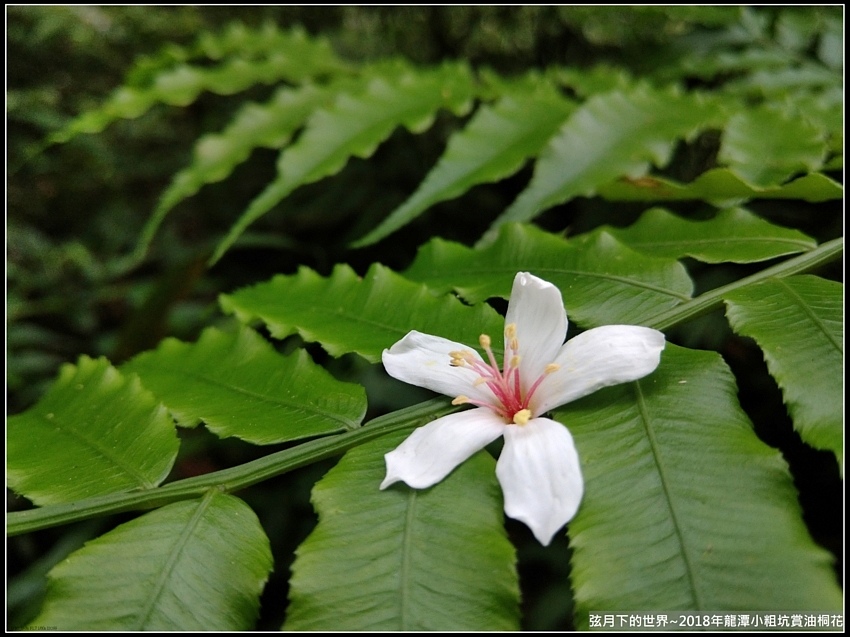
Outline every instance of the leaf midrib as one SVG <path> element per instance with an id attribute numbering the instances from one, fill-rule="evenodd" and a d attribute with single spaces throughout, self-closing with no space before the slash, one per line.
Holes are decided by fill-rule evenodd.
<path id="1" fill-rule="evenodd" d="M 652 421 L 639 380 L 634 383 L 637 408 L 645 431 L 664 496 L 664 500 L 670 515 L 670 519 L 679 545 L 679 551 L 682 557 L 695 610 L 704 610 L 704 605 L 697 583 L 693 561 L 689 553 L 682 528 L 674 505 L 670 487 L 670 482 L 662 461 L 660 448 L 653 429 L 651 425 Z"/>
<path id="2" fill-rule="evenodd" d="M 651 291 L 683 301 L 689 301 L 692 297 L 660 286 L 649 283 L 626 278 L 624 276 L 568 269 L 539 266 L 533 264 L 526 266 L 536 273 L 543 274 L 553 274 L 572 276 L 586 277 L 590 279 L 597 279 L 621 283 L 638 289 Z M 468 275 L 494 275 L 501 276 L 508 272 L 512 277 L 516 272 L 516 266 L 507 266 L 498 268 L 476 269 L 466 268 L 454 271 L 452 280 L 456 281 L 458 272 Z M 484 299 L 472 298 L 470 302 L 478 302 Z M 457 288 L 463 288 L 467 286 L 461 285 Z"/>
<path id="3" fill-rule="evenodd" d="M 812 323 L 822 332 L 825 337 L 839 354 L 843 357 L 843 347 L 826 326 L 821 318 L 814 313 L 809 305 L 785 280 L 777 278 L 775 280 L 782 288 L 787 295 L 806 315 Z"/>
<path id="4" fill-rule="evenodd" d="M 409 327 L 401 328 L 394 326 L 384 324 L 377 321 L 365 318 L 361 316 L 344 312 L 338 308 L 331 312 L 336 316 L 341 317 L 349 321 L 366 325 L 370 327 L 377 327 L 389 332 L 394 333 L 402 337 L 411 331 Z M 494 353 L 502 354 L 504 349 L 495 343 L 491 345 Z M 309 340 L 317 340 L 323 344 L 330 342 L 325 338 L 320 339 L 310 338 Z M 299 334 L 307 339 L 307 334 L 302 334 L 300 329 Z M 372 356 L 371 353 L 364 353 L 363 356 Z"/>
<path id="5" fill-rule="evenodd" d="M 138 485 L 144 489 L 151 489 L 155 488 L 156 484 L 150 480 L 135 467 L 119 455 L 112 453 L 107 446 L 98 443 L 73 426 L 64 425 L 51 418 L 50 419 L 47 414 L 37 413 L 38 417 L 48 423 L 51 429 L 55 429 L 57 426 L 61 428 L 60 430 L 68 435 L 79 443 L 93 451 L 109 463 L 123 471 L 127 475 L 133 478 Z"/>
<path id="6" fill-rule="evenodd" d="M 413 533 L 417 500 L 417 491 L 409 488 L 408 493 L 407 504 L 402 536 L 401 558 L 399 584 L 399 614 L 400 630 L 405 631 L 410 630 L 410 602 L 412 598 L 411 585 Z"/>
<path id="7" fill-rule="evenodd" d="M 198 381 L 215 387 L 229 390 L 274 406 L 287 408 L 330 419 L 340 423 L 346 430 L 351 431 L 357 429 L 360 425 L 352 425 L 352 421 L 329 412 L 323 411 L 310 405 L 288 401 L 249 391 L 236 385 L 232 385 L 182 368 L 175 368 L 157 364 L 157 371 L 179 377 L 190 377 Z"/>
<path id="8" fill-rule="evenodd" d="M 731 243 L 736 244 L 762 243 L 771 244 L 783 244 L 797 247 L 801 247 L 807 250 L 813 249 L 817 245 L 813 242 L 800 239 L 780 238 L 759 236 L 760 237 L 731 237 L 712 239 L 685 239 L 665 241 L 636 241 L 634 240 L 624 241 L 629 247 L 640 249 L 647 247 L 653 247 L 689 245 L 704 245 L 727 244 Z"/>
<path id="9" fill-rule="evenodd" d="M 139 621 L 137 630 L 147 630 L 150 619 L 156 605 L 162 594 L 166 584 L 171 577 L 181 557 L 183 549 L 200 522 L 203 515 L 209 507 L 217 491 L 211 488 L 198 503 L 197 508 L 183 529 L 170 551 L 157 581 L 153 587 L 144 608 L 139 615 Z"/>

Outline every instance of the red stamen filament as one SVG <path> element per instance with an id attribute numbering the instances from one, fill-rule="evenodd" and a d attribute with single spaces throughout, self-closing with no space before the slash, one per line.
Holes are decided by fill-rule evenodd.
<path id="1" fill-rule="evenodd" d="M 453 404 L 471 404 L 492 409 L 509 423 L 525 424 L 532 415 L 529 405 L 534 394 L 546 376 L 560 368 L 557 364 L 549 364 L 523 396 L 519 366 L 520 360 L 518 343 L 515 324 L 510 323 L 505 330 L 506 349 L 501 370 L 492 351 L 490 337 L 483 333 L 479 339 L 479 343 L 486 354 L 489 364 L 478 358 L 469 350 L 450 352 L 452 366 L 467 366 L 480 375 L 473 385 L 486 384 L 497 400 L 498 404 L 472 399 L 462 394 L 453 400 Z"/>

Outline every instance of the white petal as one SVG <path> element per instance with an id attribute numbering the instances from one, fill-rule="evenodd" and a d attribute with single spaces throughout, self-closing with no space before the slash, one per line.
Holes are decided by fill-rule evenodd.
<path id="1" fill-rule="evenodd" d="M 536 418 L 521 426 L 507 426 L 505 433 L 505 445 L 497 464 L 496 472 L 504 494 L 505 512 L 509 517 L 522 521 L 530 528 L 541 544 L 548 545 L 555 533 L 575 515 L 583 496 L 583 481 L 578 456 L 571 434 L 563 425 L 547 418 Z"/>
<path id="2" fill-rule="evenodd" d="M 559 370 L 549 375 L 537 391 L 534 402 L 534 413 L 543 413 L 557 406 L 565 404 L 605 387 L 639 379 L 651 373 L 657 368 L 665 342 L 664 334 L 654 329 L 638 326 L 612 325 L 592 329 L 577 336 L 565 344 L 554 362 L 560 365 Z"/>
<path id="3" fill-rule="evenodd" d="M 519 272 L 515 278 L 506 315 L 506 325 L 513 323 L 517 329 L 517 337 L 520 347 L 520 369 L 522 377 L 527 384 L 533 383 L 547 365 L 552 362 L 565 340 L 567 328 L 567 318 L 559 288 L 529 273 Z"/>
<path id="4" fill-rule="evenodd" d="M 478 408 L 446 416 L 417 429 L 393 451 L 385 454 L 387 473 L 379 488 L 383 489 L 398 481 L 402 481 L 415 488 L 427 488 L 439 482 L 462 462 L 500 436 L 508 426 L 488 408 Z"/>
<path id="5" fill-rule="evenodd" d="M 443 338 L 412 331 L 382 354 L 382 361 L 387 372 L 392 376 L 407 383 L 426 388 L 436 392 L 453 397 L 464 395 L 476 400 L 491 403 L 495 401 L 491 392 L 483 385 L 476 387 L 472 384 L 480 375 L 468 367 L 454 367 L 450 365 L 451 357 L 450 352 L 465 350 L 472 352 L 476 359 L 481 360 L 480 355 L 472 348 Z"/>

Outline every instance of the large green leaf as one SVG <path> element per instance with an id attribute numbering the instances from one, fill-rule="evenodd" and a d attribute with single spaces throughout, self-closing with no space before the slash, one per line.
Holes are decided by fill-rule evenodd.
<path id="1" fill-rule="evenodd" d="M 24 413 L 7 418 L 7 478 L 9 486 L 39 505 L 62 503 L 93 496 L 135 489 L 151 489 L 165 479 L 176 457 L 178 442 L 172 419 L 152 394 L 143 388 L 136 376 L 124 376 L 103 358 L 95 360 L 82 356 L 76 366 L 67 364 L 62 367 L 57 381 L 35 406 Z"/>
<path id="2" fill-rule="evenodd" d="M 41 614 L 31 622 L 31 626 L 51 626 L 63 631 L 227 631 L 252 629 L 258 612 L 260 595 L 273 564 L 269 542 L 253 511 L 240 499 L 211 490 L 203 499 L 171 504 L 122 525 L 75 552 L 50 572 L 47 597 Z"/>
<path id="3" fill-rule="evenodd" d="M 217 260 L 249 225 L 266 213 L 298 187 L 337 173 L 353 157 L 367 158 L 399 125 L 420 133 L 430 126 L 438 110 L 444 106 L 459 114 L 469 108 L 472 95 L 472 78 L 467 66 L 461 64 L 447 65 L 432 70 L 419 72 L 403 67 L 383 68 L 363 74 L 367 82 L 364 91 L 341 94 L 331 106 L 315 112 L 308 122 L 305 130 L 296 142 L 282 153 L 278 161 L 278 176 L 263 192 L 254 199 L 217 247 L 212 260 Z"/>
<path id="4" fill-rule="evenodd" d="M 744 180 L 757 187 L 777 186 L 794 174 L 812 172 L 821 168 L 826 150 L 823 132 L 802 118 L 789 117 L 773 108 L 761 107 L 737 113 L 729 120 L 724 131 L 718 159 Z"/>
<path id="5" fill-rule="evenodd" d="M 495 105 L 480 108 L 465 129 L 451 138 L 444 154 L 413 195 L 392 212 L 379 226 L 354 245 L 361 246 L 376 242 L 408 223 L 432 205 L 459 196 L 475 185 L 496 181 L 516 172 L 529 157 L 535 156 L 574 108 L 573 103 L 563 98 L 551 85 L 540 83 L 536 91 L 505 95 Z"/>
<path id="6" fill-rule="evenodd" d="M 373 362 L 380 360 L 381 352 L 413 329 L 445 337 L 461 343 L 477 344 L 480 333 L 500 335 L 504 329 L 503 318 L 489 306 L 470 307 L 451 296 L 437 297 L 424 285 L 413 283 L 376 263 L 362 280 L 348 266 L 338 265 L 330 277 L 324 278 L 306 268 L 301 268 L 296 276 L 275 276 L 269 281 L 219 297 L 224 311 L 234 313 L 243 323 L 261 319 L 275 337 L 281 338 L 298 332 L 306 341 L 317 341 L 334 356 L 354 352 Z"/>
<path id="7" fill-rule="evenodd" d="M 617 91 L 592 97 L 570 117 L 540 155 L 532 181 L 516 200 L 497 220 L 485 236 L 487 240 L 494 239 L 497 226 L 510 221 L 528 221 L 544 210 L 580 195 L 587 196 L 594 194 L 597 188 L 620 176 L 639 177 L 646 173 L 651 163 L 661 166 L 666 164 L 677 141 L 711 124 L 718 116 L 718 106 L 697 96 L 672 90 L 658 90 L 641 86 L 628 91 Z"/>
<path id="8" fill-rule="evenodd" d="M 714 218 L 704 221 L 689 221 L 660 208 L 654 208 L 645 212 L 636 223 L 625 229 L 607 227 L 603 228 L 620 241 L 636 250 L 656 256 L 678 259 L 688 256 L 710 263 L 728 262 L 749 263 L 810 250 L 817 246 L 816 241 L 798 231 L 774 225 L 741 208 L 721 209 Z"/>
<path id="9" fill-rule="evenodd" d="M 358 428 L 367 408 L 363 387 L 339 381 L 313 362 L 303 349 L 285 357 L 275 352 L 271 346 L 252 330 L 244 328 L 234 335 L 208 328 L 196 344 L 183 343 L 173 339 L 165 339 L 155 351 L 143 353 L 124 365 L 121 369 L 138 374 L 145 386 L 157 395 L 181 424 L 191 427 L 203 420 L 208 428 L 220 437 L 234 436 L 256 444 L 270 444 Z"/>
<path id="10" fill-rule="evenodd" d="M 514 552 L 504 533 L 501 492 L 495 477 L 495 460 L 483 451 L 466 461 L 448 477 L 430 489 L 414 490 L 400 483 L 383 492 L 378 489 L 386 471 L 383 456 L 397 445 L 410 431 L 402 431 L 353 449 L 314 488 L 312 498 L 320 519 L 316 529 L 297 550 L 291 582 L 289 609 L 285 629 L 304 631 L 446 631 L 517 630 L 519 594 Z"/>
<path id="11" fill-rule="evenodd" d="M 404 274 L 407 278 L 423 282 L 436 291 L 456 290 L 468 302 L 477 303 L 491 297 L 508 298 L 515 274 L 519 271 L 529 271 L 559 287 L 570 319 L 582 324 L 636 323 L 689 299 L 693 284 L 681 264 L 673 260 L 652 258 L 638 253 L 620 244 L 607 233 L 597 233 L 570 241 L 528 225 L 508 224 L 500 229 L 497 241 L 482 249 L 475 249 L 436 238 L 421 248 L 413 264 Z"/>
<path id="12" fill-rule="evenodd" d="M 658 370 L 643 380 L 605 389 L 556 411 L 556 418 L 571 428 L 580 456 L 587 489 L 580 510 L 568 529 L 574 550 L 572 569 L 579 626 L 587 627 L 589 611 L 665 611 L 784 610 L 837 612 L 843 605 L 830 554 L 814 544 L 803 522 L 791 476 L 780 454 L 759 440 L 737 402 L 734 379 L 717 354 L 688 350 L 668 344 Z"/>
<path id="13" fill-rule="evenodd" d="M 621 179 L 602 186 L 598 190 L 600 196 L 612 201 L 672 201 L 696 199 L 720 203 L 749 199 L 799 199 L 811 202 L 818 202 L 841 199 L 843 195 L 843 185 L 820 173 L 810 173 L 781 186 L 758 187 L 744 181 L 727 168 L 717 168 L 705 172 L 692 182 L 687 184 L 681 184 L 668 179 L 657 177 L 645 177 L 634 180 L 630 179 Z"/>
<path id="14" fill-rule="evenodd" d="M 833 451 L 843 472 L 843 306 L 843 284 L 809 275 L 799 275 L 780 279 L 772 279 L 759 284 L 743 287 L 725 296 L 729 321 L 736 332 L 754 338 L 763 351 L 769 370 L 780 386 L 795 426 L 804 441 L 816 448 Z"/>

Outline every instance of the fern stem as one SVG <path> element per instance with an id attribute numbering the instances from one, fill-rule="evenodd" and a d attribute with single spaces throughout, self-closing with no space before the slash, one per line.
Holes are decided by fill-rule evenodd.
<path id="1" fill-rule="evenodd" d="M 178 481 L 150 490 L 118 493 L 95 497 L 71 503 L 46 506 L 26 511 L 9 513 L 7 517 L 7 536 L 22 534 L 99 516 L 127 511 L 151 509 L 178 501 L 202 497 L 212 488 L 227 492 L 235 492 L 268 479 L 321 460 L 339 455 L 351 448 L 392 432 L 418 426 L 459 409 L 451 405 L 447 398 L 437 398 L 372 420 L 368 425 L 354 431 L 310 441 L 238 466 Z"/>

